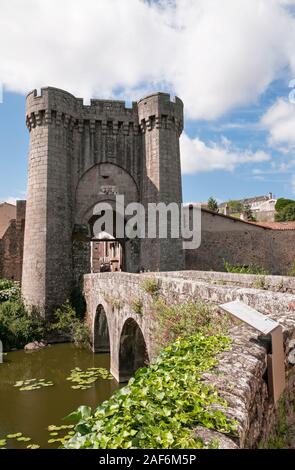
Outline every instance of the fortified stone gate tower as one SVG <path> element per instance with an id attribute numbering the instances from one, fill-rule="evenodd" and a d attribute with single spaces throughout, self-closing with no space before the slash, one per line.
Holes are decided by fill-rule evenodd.
<path id="1" fill-rule="evenodd" d="M 123 101 L 91 100 L 91 105 L 84 105 L 82 100 L 62 90 L 51 88 L 42 88 L 40 97 L 34 90 L 27 96 L 26 121 L 30 135 L 29 177 L 24 249 L 22 292 L 28 306 L 37 306 L 45 315 L 49 315 L 53 307 L 64 302 L 83 274 L 90 272 L 90 242 L 93 238 L 93 208 L 100 202 L 108 202 L 114 207 L 117 193 L 125 196 L 125 206 L 131 202 L 140 202 L 146 206 L 151 202 L 175 202 L 180 205 L 182 201 L 179 138 L 183 128 L 183 103 L 177 97 L 173 103 L 168 94 L 156 93 L 132 104 L 132 108 L 127 108 Z M 124 249 L 124 265 L 126 271 L 137 272 L 143 268 L 150 271 L 183 269 L 184 260 L 181 239 L 149 239 L 120 240 Z"/>

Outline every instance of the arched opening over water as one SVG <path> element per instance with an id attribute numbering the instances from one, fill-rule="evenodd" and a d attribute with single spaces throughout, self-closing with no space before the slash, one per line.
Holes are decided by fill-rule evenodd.
<path id="1" fill-rule="evenodd" d="M 93 345 L 93 351 L 97 353 L 110 353 L 110 343 L 109 330 L 107 318 L 105 311 L 102 305 L 99 305 L 97 308 L 94 321 Z"/>
<path id="2" fill-rule="evenodd" d="M 121 333 L 119 352 L 119 378 L 120 382 L 126 382 L 133 376 L 137 369 L 145 366 L 149 361 L 146 344 L 143 334 L 139 326 L 135 320 L 131 318 L 126 320 Z"/>

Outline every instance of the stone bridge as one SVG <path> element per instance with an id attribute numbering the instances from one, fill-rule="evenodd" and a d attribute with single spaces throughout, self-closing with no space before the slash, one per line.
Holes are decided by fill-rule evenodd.
<path id="1" fill-rule="evenodd" d="M 283 326 L 286 361 L 286 383 L 285 402 L 289 412 L 295 399 L 295 367 L 288 362 L 291 340 L 295 338 L 295 278 L 272 276 L 238 275 L 210 272 L 185 271 L 179 272 L 134 274 L 126 273 L 105 273 L 84 275 L 84 289 L 87 305 L 87 321 L 92 333 L 93 352 L 110 352 L 111 360 L 111 372 L 118 381 L 125 382 L 133 375 L 135 371 L 153 358 L 155 352 L 154 329 L 155 325 L 151 313 L 151 295 L 144 288 L 143 280 L 147 278 L 157 279 L 161 295 L 170 303 L 201 299 L 217 305 L 239 299 L 264 314 L 269 315 Z M 232 324 L 229 333 L 233 341 L 231 350 L 222 354 L 216 371 L 204 374 L 204 379 L 215 385 L 228 404 L 225 413 L 239 421 L 239 439 L 233 440 L 220 436 L 221 447 L 255 447 L 260 441 L 269 437 L 279 417 L 279 405 L 272 402 L 268 389 L 267 376 L 267 356 L 269 352 L 257 332 L 245 324 Z M 208 438 L 216 437 L 208 430 Z"/>

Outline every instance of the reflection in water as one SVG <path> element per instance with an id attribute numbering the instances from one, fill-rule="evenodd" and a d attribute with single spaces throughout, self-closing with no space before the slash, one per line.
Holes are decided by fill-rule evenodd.
<path id="1" fill-rule="evenodd" d="M 81 405 L 87 405 L 93 408 L 103 401 L 109 398 L 119 386 L 115 380 L 98 379 L 96 383 L 89 389 L 84 391 L 71 389 L 71 382 L 66 380 L 72 368 L 77 367 L 84 369 L 91 367 L 103 367 L 109 370 L 109 354 L 93 354 L 88 351 L 77 348 L 70 344 L 59 344 L 34 352 L 17 351 L 9 353 L 5 356 L 4 363 L 0 365 L 0 440 L 8 434 L 20 432 L 32 438 L 32 442 L 38 444 L 43 448 L 55 448 L 57 444 L 48 444 L 49 434 L 47 427 L 52 424 L 66 424 L 61 419 Z M 32 378 L 52 380 L 55 386 L 33 391 L 22 391 L 12 386 L 19 380 L 33 379 Z M 6 448 L 25 448 L 28 443 L 19 443 L 8 440 Z"/>

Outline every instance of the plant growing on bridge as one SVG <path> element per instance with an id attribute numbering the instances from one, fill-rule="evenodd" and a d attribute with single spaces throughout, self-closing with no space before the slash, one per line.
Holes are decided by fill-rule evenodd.
<path id="1" fill-rule="evenodd" d="M 153 302 L 151 310 L 151 314 L 155 321 L 155 328 L 154 333 L 155 337 L 155 341 L 159 349 L 175 340 L 179 337 L 190 336 L 200 331 L 206 334 L 217 333 L 225 333 L 227 325 L 227 316 L 223 314 L 221 315 L 217 312 L 216 307 L 212 304 L 201 301 L 188 301 L 181 304 L 169 304 L 162 297 Z"/>
<path id="2" fill-rule="evenodd" d="M 141 284 L 141 286 L 144 292 L 145 292 L 153 297 L 157 297 L 159 295 L 160 285 L 159 287 L 159 282 L 157 279 L 147 278 Z"/>
<path id="3" fill-rule="evenodd" d="M 136 298 L 131 301 L 131 307 L 133 311 L 137 314 L 143 315 L 143 304 L 141 299 L 137 298 Z"/>
<path id="4" fill-rule="evenodd" d="M 225 260 L 223 260 L 224 267 L 226 272 L 230 273 L 245 274 L 267 275 L 270 275 L 269 271 L 262 267 L 261 266 L 252 264 L 248 265 L 240 265 L 242 264 L 233 265 L 228 262 Z"/>
<path id="5" fill-rule="evenodd" d="M 118 391 L 108 400 L 99 405 L 93 414 L 89 408 L 81 407 L 68 417 L 78 421 L 75 434 L 64 446 L 69 449 L 82 448 L 98 448 L 102 449 L 119 448 L 170 449 L 201 448 L 206 447 L 201 439 L 197 438 L 192 429 L 199 425 L 225 433 L 235 433 L 236 425 L 234 421 L 227 419 L 223 410 L 226 406 L 225 402 L 218 394 L 214 387 L 206 384 L 202 379 L 202 373 L 211 369 L 218 363 L 216 355 L 230 347 L 230 339 L 220 335 L 205 336 L 201 332 L 187 338 L 179 339 L 164 349 L 156 361 L 148 368 L 140 369 L 130 381 L 127 386 Z"/>

